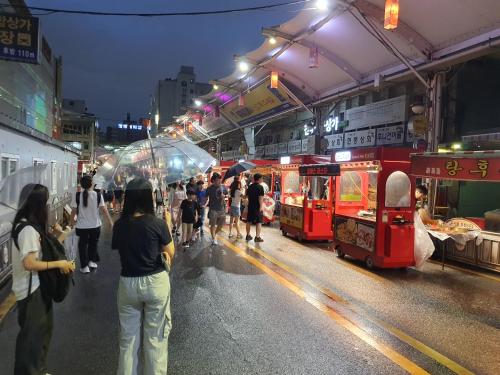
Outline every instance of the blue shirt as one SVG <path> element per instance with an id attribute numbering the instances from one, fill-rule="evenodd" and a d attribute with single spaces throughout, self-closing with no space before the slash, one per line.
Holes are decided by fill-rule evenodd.
<path id="1" fill-rule="evenodd" d="M 207 199 L 206 190 L 199 190 L 196 192 L 198 204 L 201 206 L 204 206 L 206 203 Z"/>

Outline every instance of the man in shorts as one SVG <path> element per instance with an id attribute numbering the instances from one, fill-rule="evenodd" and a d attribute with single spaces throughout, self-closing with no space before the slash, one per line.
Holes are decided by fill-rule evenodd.
<path id="1" fill-rule="evenodd" d="M 254 176 L 254 182 L 249 186 L 247 190 L 248 208 L 247 212 L 246 235 L 246 241 L 251 241 L 252 237 L 250 234 L 251 225 L 254 224 L 256 225 L 256 235 L 254 241 L 257 242 L 263 242 L 263 239 L 261 237 L 261 229 L 263 218 L 263 205 L 264 189 L 261 184 L 262 180 L 262 175 L 257 172 Z"/>
<path id="2" fill-rule="evenodd" d="M 227 192 L 221 182 L 221 177 L 219 173 L 214 173 L 211 178 L 211 184 L 206 191 L 206 196 L 208 200 L 207 206 L 210 208 L 208 214 L 210 231 L 212 238 L 212 245 L 217 245 L 216 236 L 222 229 L 225 224 L 226 219 L 225 206 L 225 196 Z"/>

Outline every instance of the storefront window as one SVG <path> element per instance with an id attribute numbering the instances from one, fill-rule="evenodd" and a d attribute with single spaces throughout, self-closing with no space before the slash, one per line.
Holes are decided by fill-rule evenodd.
<path id="1" fill-rule="evenodd" d="M 385 207 L 410 207 L 411 203 L 411 183 L 409 178 L 406 173 L 401 171 L 397 171 L 390 174 L 386 182 L 386 186 Z"/>

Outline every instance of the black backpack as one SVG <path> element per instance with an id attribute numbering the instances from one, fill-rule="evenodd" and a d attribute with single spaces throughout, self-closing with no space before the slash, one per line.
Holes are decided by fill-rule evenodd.
<path id="1" fill-rule="evenodd" d="M 79 210 L 80 200 L 81 192 L 77 192 L 76 195 L 77 211 L 77 215 Z M 96 192 L 97 194 L 97 207 L 99 208 L 101 201 L 101 194 L 100 192 Z"/>
<path id="2" fill-rule="evenodd" d="M 62 302 L 68 293 L 69 291 L 70 283 L 72 280 L 72 274 L 62 274 L 59 269 L 55 268 L 44 271 L 38 271 L 38 275 L 40 280 L 40 286 L 42 294 L 47 298 L 52 300 L 55 302 Z M 64 246 L 52 235 L 41 230 L 38 226 L 22 220 L 13 230 L 12 235 L 14 242 L 19 250 L 18 241 L 19 233 L 27 226 L 32 226 L 39 233 L 41 241 L 42 257 L 42 261 L 47 262 L 63 260 L 67 260 Z M 30 274 L 30 279 L 29 294 L 31 291 L 31 271 Z"/>

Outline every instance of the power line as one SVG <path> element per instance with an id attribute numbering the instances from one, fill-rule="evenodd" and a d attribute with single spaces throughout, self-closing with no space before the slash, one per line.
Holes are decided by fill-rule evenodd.
<path id="1" fill-rule="evenodd" d="M 98 16 L 111 16 L 134 17 L 160 17 L 183 16 L 191 16 L 212 15 L 247 12 L 263 10 L 295 5 L 302 4 L 312 1 L 313 0 L 294 0 L 296 1 L 291 1 L 251 7 L 204 11 L 175 12 L 153 13 L 127 13 L 115 12 L 93 11 L 80 10 L 60 9 L 29 6 L 19 6 L 8 4 L 0 4 L 0 8 L 8 7 L 18 9 L 28 9 L 32 11 L 48 12 L 48 14 L 52 14 L 56 13 Z"/>

